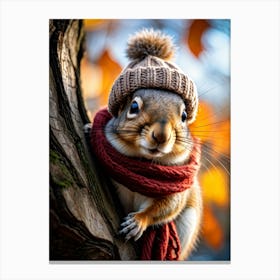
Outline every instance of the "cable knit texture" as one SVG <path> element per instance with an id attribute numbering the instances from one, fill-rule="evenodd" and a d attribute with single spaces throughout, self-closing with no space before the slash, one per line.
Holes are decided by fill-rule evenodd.
<path id="1" fill-rule="evenodd" d="M 126 187 L 130 190 L 149 197 L 157 198 L 184 191 L 192 186 L 198 171 L 200 164 L 200 145 L 195 140 L 195 143 L 189 159 L 188 164 L 179 166 L 165 166 L 153 163 L 147 160 L 128 157 L 120 153 L 115 149 L 111 145 L 107 140 L 104 131 L 106 124 L 112 117 L 106 108 L 99 111 L 95 116 L 91 132 L 91 142 L 92 150 L 98 161 L 109 176 Z M 141 259 L 146 260 L 177 260 L 180 253 L 180 243 L 175 224 L 172 220 L 170 223 L 158 226 L 150 227 L 146 230 L 140 240 L 142 249 Z"/>

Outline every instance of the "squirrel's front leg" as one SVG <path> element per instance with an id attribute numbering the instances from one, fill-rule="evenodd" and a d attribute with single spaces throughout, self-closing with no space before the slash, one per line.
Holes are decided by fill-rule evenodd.
<path id="1" fill-rule="evenodd" d="M 187 193 L 183 194 L 181 193 L 179 194 L 174 194 L 167 197 L 156 199 L 153 200 L 153 203 L 142 210 L 128 214 L 124 221 L 121 225 L 122 229 L 120 230 L 120 234 L 124 234 L 126 240 L 128 240 L 133 237 L 135 241 L 139 239 L 147 228 L 149 226 L 157 224 L 167 223 L 177 217 L 178 214 L 185 208 L 186 204 L 186 199 Z"/>

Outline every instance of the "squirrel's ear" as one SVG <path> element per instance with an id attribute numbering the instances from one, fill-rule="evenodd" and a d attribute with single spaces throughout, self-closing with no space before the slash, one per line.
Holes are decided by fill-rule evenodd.
<path id="1" fill-rule="evenodd" d="M 143 29 L 142 31 L 138 32 L 130 38 L 128 42 L 128 46 L 126 52 L 127 57 L 132 60 L 144 59 L 148 55 L 154 56 L 165 60 L 169 60 L 173 57 L 175 50 L 171 37 L 160 32 L 161 31 L 156 31 L 152 29 Z"/>

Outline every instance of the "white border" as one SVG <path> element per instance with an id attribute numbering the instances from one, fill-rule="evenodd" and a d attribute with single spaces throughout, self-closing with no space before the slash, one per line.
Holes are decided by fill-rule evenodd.
<path id="1" fill-rule="evenodd" d="M 279 2 L 270 0 L 262 1 L 137 1 L 19 1 L 7 0 L 1 2 L 1 171 L 0 212 L 1 216 L 0 255 L 0 279 L 6 279 L 134 279 L 280 279 L 279 262 L 279 137 Z M 50 264 L 48 259 L 48 84 L 48 18 L 231 18 L 231 60 L 232 88 L 231 95 L 232 117 L 232 199 L 231 264 L 174 264 L 170 265 L 134 264 L 129 265 L 115 264 Z"/>

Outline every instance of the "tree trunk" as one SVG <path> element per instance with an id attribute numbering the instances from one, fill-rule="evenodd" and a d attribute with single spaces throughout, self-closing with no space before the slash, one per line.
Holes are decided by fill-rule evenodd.
<path id="1" fill-rule="evenodd" d="M 86 113 L 80 87 L 80 63 L 83 53 L 84 34 L 82 21 L 76 20 L 50 20 L 49 24 L 50 48 L 49 89 L 50 95 L 49 99 L 50 147 L 50 254 L 50 260 L 127 260 L 136 259 L 136 246 L 129 242 L 125 243 L 117 234 L 119 228 L 121 211 L 114 193 L 109 188 L 110 184 L 105 176 L 100 175 L 99 168 L 92 158 L 83 130 L 84 125 L 90 122 Z"/>

